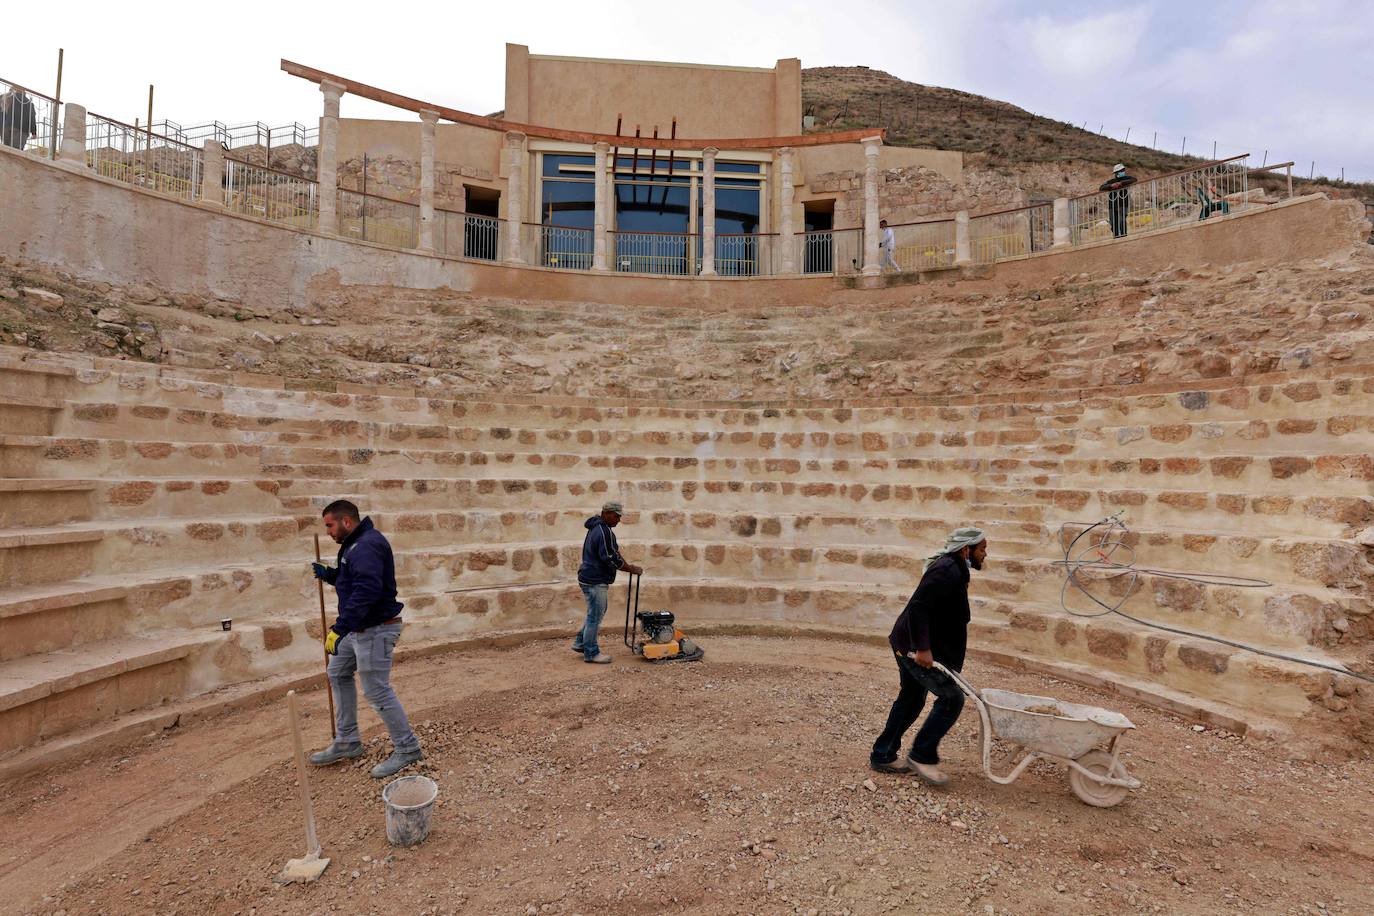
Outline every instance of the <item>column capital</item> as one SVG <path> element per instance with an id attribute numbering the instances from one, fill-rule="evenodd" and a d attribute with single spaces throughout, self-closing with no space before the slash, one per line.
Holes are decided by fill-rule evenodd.
<path id="1" fill-rule="evenodd" d="M 428 125 L 432 126 L 436 124 L 440 117 L 439 112 L 432 109 L 421 109 L 419 113 L 421 121 Z"/>
<path id="2" fill-rule="evenodd" d="M 719 154 L 719 149 L 715 147 L 705 147 L 702 151 L 703 158 L 713 159 Z"/>
<path id="3" fill-rule="evenodd" d="M 326 97 L 331 97 L 336 100 L 346 93 L 346 85 L 326 79 L 321 81 L 319 85 L 320 91 L 326 95 Z"/>
<path id="4" fill-rule="evenodd" d="M 859 142 L 863 145 L 865 156 L 877 156 L 883 144 L 882 138 L 878 136 L 863 139 Z"/>
<path id="5" fill-rule="evenodd" d="M 594 144 L 594 151 L 601 154 L 604 154 L 608 152 L 610 148 L 610 144 L 605 141 L 599 141 Z"/>
<path id="6" fill-rule="evenodd" d="M 788 158 L 792 157 L 795 152 L 794 148 L 790 147 L 782 147 L 777 150 L 777 152 L 781 157 Z"/>
<path id="7" fill-rule="evenodd" d="M 511 146 L 520 146 L 526 141 L 527 135 L 521 131 L 506 131 L 505 137 L 507 144 Z"/>

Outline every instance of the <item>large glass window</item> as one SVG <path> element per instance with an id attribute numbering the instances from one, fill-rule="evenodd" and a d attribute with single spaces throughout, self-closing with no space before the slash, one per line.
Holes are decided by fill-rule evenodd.
<path id="1" fill-rule="evenodd" d="M 543 154 L 540 210 L 539 249 L 541 265 L 549 267 L 580 269 L 590 269 L 592 262 L 595 200 L 594 157 L 562 154 Z"/>
<path id="2" fill-rule="evenodd" d="M 615 181 L 615 261 L 617 270 L 635 272 L 680 275 L 694 273 L 691 239 L 691 209 L 693 192 L 690 160 L 631 156 L 617 157 Z"/>

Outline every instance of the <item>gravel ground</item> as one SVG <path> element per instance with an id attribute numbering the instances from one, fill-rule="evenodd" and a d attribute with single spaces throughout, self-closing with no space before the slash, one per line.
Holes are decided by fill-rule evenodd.
<path id="1" fill-rule="evenodd" d="M 428 758 L 418 769 L 441 784 L 430 837 L 412 850 L 393 849 L 386 841 L 379 784 L 367 772 L 390 748 L 367 710 L 368 754 L 357 762 L 311 772 L 327 871 L 317 884 L 282 887 L 273 880 L 287 859 L 303 853 L 301 817 L 280 702 L 202 723 L 115 755 L 16 784 L 0 815 L 19 826 L 15 851 L 0 865 L 0 890 L 19 903 L 9 912 L 209 914 L 420 913 L 1082 913 L 1259 911 L 1281 913 L 1374 912 L 1371 764 L 1299 762 L 1131 702 L 1074 685 L 974 662 L 966 670 L 975 683 L 1120 709 L 1136 723 L 1123 759 L 1146 786 L 1117 808 L 1097 810 L 1074 799 L 1059 768 L 1037 763 L 1011 787 L 996 786 L 978 773 L 976 717 L 968 707 L 943 748 L 952 783 L 943 789 L 867 770 L 867 752 L 896 689 L 895 666 L 873 647 L 809 640 L 714 638 L 700 665 L 651 666 L 618 653 L 614 666 L 585 666 L 559 643 L 438 656 L 402 664 L 395 682 L 414 719 Z M 182 795 L 177 812 L 147 804 L 149 786 L 198 780 L 205 791 Z M 307 731 L 318 744 L 327 727 L 321 693 L 307 695 Z M 210 772 L 217 742 L 232 743 L 237 764 L 230 772 Z"/>

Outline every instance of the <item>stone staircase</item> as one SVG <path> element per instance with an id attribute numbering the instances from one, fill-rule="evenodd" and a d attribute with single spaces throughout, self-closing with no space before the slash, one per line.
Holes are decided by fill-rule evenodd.
<path id="1" fill-rule="evenodd" d="M 309 564 L 321 506 L 335 497 L 353 498 L 393 541 L 410 644 L 501 630 L 572 623 L 582 612 L 575 577 L 584 519 L 610 496 L 627 504 L 621 538 L 629 557 L 647 568 L 643 599 L 701 625 L 748 624 L 884 633 L 919 578 L 923 559 L 953 525 L 978 524 L 990 533 L 991 563 L 974 578 L 975 645 L 1012 656 L 1083 669 L 1161 697 L 1182 697 L 1245 721 L 1286 723 L 1336 745 L 1374 738 L 1374 700 L 1366 685 L 1275 658 L 1138 626 L 1118 617 L 1076 618 L 1061 608 L 1060 534 L 1124 509 L 1138 566 L 1265 578 L 1272 588 L 1209 587 L 1143 574 L 1127 608 L 1143 619 L 1370 671 L 1374 568 L 1360 537 L 1374 522 L 1374 366 L 1143 387 L 846 403 L 537 402 L 516 398 L 476 402 L 340 384 L 327 391 L 290 380 L 75 358 L 27 359 L 3 350 L 0 365 L 0 755 L 112 722 L 120 716 L 231 684 L 317 665 L 319 621 Z M 1074 359 L 1101 359 L 1088 328 Z"/>

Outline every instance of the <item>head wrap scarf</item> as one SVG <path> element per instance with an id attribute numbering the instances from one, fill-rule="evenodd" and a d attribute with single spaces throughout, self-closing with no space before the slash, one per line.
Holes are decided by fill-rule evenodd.
<path id="1" fill-rule="evenodd" d="M 942 550 L 926 559 L 923 569 L 928 569 L 935 561 L 944 556 L 957 552 L 967 546 L 975 545 L 985 540 L 985 534 L 981 529 L 974 527 L 963 527 L 955 530 L 948 536 Z"/>

